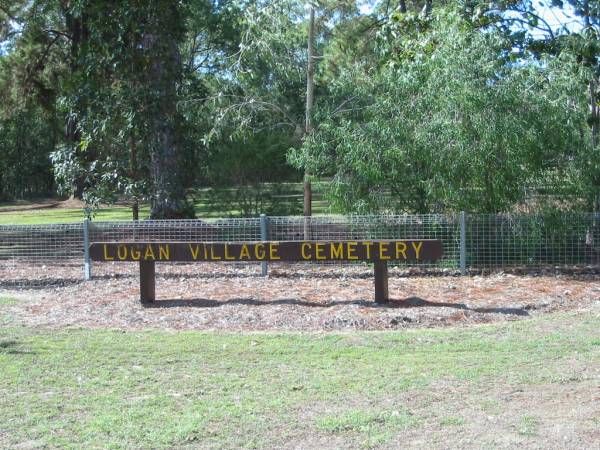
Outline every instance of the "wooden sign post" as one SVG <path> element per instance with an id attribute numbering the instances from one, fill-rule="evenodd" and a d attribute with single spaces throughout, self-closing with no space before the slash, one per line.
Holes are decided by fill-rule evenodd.
<path id="1" fill-rule="evenodd" d="M 150 303 L 156 300 L 155 292 L 155 261 L 140 261 L 139 267 L 140 269 L 140 301 L 143 303 Z"/>
<path id="2" fill-rule="evenodd" d="M 119 242 L 92 243 L 89 248 L 90 258 L 95 261 L 114 262 L 140 262 L 140 298 L 143 303 L 153 302 L 155 298 L 155 262 L 231 262 L 260 261 L 264 262 L 331 261 L 368 261 L 374 263 L 375 288 L 375 302 L 384 304 L 389 300 L 388 289 L 388 261 L 435 261 L 443 255 L 443 248 L 440 240 L 374 240 L 370 241 L 273 241 L 228 243 L 218 242 Z"/>
<path id="3" fill-rule="evenodd" d="M 374 261 L 374 271 L 375 303 L 384 303 L 388 302 L 389 298 L 388 285 L 388 266 L 386 261 Z"/>

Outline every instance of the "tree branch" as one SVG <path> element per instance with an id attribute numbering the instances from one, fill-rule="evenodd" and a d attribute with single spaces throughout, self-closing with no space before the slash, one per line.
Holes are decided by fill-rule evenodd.
<path id="1" fill-rule="evenodd" d="M 72 40 L 72 36 L 67 33 L 58 30 L 52 29 L 44 29 L 43 31 L 47 33 L 56 35 L 64 37 L 69 40 Z"/>
<path id="2" fill-rule="evenodd" d="M 56 35 L 53 40 L 48 43 L 41 56 L 37 60 L 35 64 L 32 69 L 27 71 L 25 82 L 30 81 L 33 77 L 33 73 L 37 71 L 42 68 L 49 54 L 50 50 L 60 37 L 60 35 Z"/>
<path id="3" fill-rule="evenodd" d="M 9 19 L 20 24 L 22 23 L 22 19 L 21 21 L 16 15 L 15 17 L 8 9 L 1 5 L 0 6 L 0 11 L 6 15 Z"/>

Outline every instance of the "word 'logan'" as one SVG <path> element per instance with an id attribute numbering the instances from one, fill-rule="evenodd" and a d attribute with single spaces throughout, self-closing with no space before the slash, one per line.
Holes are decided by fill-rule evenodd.
<path id="1" fill-rule="evenodd" d="M 90 257 L 96 261 L 296 261 L 343 261 L 360 260 L 377 261 L 400 260 L 408 261 L 435 260 L 442 256 L 442 245 L 440 240 L 417 240 L 379 241 L 338 241 L 334 242 L 312 241 L 304 241 L 225 243 L 182 242 L 170 243 L 95 243 L 90 246 Z"/>

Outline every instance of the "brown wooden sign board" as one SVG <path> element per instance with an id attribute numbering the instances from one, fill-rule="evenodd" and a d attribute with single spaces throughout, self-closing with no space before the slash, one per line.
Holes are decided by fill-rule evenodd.
<path id="1" fill-rule="evenodd" d="M 440 240 L 407 240 L 389 241 L 377 240 L 375 241 L 301 241 L 225 243 L 220 242 L 208 243 L 203 242 L 125 243 L 95 243 L 90 246 L 90 258 L 96 261 L 123 261 L 203 262 L 252 261 L 399 261 L 426 261 L 439 259 L 443 252 Z"/>
<path id="2" fill-rule="evenodd" d="M 355 241 L 346 240 L 342 241 L 275 241 L 227 243 L 221 242 L 104 242 L 91 244 L 89 250 L 91 259 L 95 261 L 112 262 L 140 262 L 140 289 L 141 299 L 143 303 L 155 301 L 155 262 L 233 262 L 256 261 L 286 262 L 297 261 L 367 261 L 374 262 L 375 270 L 375 300 L 380 303 L 388 301 L 388 292 L 387 261 L 435 261 L 443 256 L 443 247 L 440 240 L 361 240 Z"/>

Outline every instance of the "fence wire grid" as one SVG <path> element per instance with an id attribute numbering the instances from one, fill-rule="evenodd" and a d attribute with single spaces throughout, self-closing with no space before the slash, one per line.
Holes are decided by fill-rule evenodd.
<path id="1" fill-rule="evenodd" d="M 228 242 L 274 240 L 278 241 L 311 240 L 441 239 L 445 254 L 437 263 L 397 262 L 392 265 L 409 269 L 416 268 L 426 271 L 443 271 L 449 273 L 508 270 L 516 268 L 530 269 L 580 266 L 600 270 L 600 214 L 555 212 L 542 215 L 486 214 L 451 214 L 360 216 L 274 217 L 223 219 L 122 222 L 84 222 L 71 224 L 0 226 L 0 288 L 31 287 L 82 282 L 84 278 L 85 254 L 85 243 L 130 241 L 135 242 Z M 96 273 L 118 272 L 120 266 L 94 262 L 91 272 Z M 312 265 L 317 271 L 319 266 L 328 265 L 346 266 L 367 263 L 337 262 L 301 262 Z M 261 263 L 232 262 L 223 264 L 256 268 L 257 275 L 261 273 Z M 176 267 L 168 270 L 176 272 Z"/>

